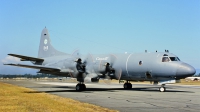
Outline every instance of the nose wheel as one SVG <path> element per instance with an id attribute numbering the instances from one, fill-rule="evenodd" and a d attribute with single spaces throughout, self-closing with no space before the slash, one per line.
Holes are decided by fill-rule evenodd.
<path id="1" fill-rule="evenodd" d="M 166 90 L 165 86 L 164 88 L 165 84 L 162 84 L 160 88 L 159 89 L 160 92 L 165 92 Z"/>

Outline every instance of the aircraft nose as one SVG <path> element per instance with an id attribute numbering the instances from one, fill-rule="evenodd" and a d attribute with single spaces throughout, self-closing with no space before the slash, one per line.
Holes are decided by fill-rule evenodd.
<path id="1" fill-rule="evenodd" d="M 194 75 L 196 72 L 196 70 L 194 69 L 195 68 L 190 65 L 185 63 L 183 63 L 180 65 L 179 66 L 176 73 L 176 78 L 179 79 L 188 77 Z"/>

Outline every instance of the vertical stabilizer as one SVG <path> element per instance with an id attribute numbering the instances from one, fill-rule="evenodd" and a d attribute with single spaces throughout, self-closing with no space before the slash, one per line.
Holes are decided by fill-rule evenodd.
<path id="1" fill-rule="evenodd" d="M 53 56 L 66 55 L 65 53 L 58 51 L 51 45 L 50 36 L 46 27 L 42 30 L 41 36 L 39 48 L 38 54 L 38 58 L 43 58 Z"/>

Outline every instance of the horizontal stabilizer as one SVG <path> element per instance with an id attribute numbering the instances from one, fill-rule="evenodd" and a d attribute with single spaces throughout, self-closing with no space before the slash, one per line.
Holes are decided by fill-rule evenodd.
<path id="1" fill-rule="evenodd" d="M 20 58 L 21 61 L 34 61 L 36 65 L 37 64 L 41 64 L 44 60 L 44 59 L 32 57 L 22 55 L 14 54 L 7 54 L 14 57 Z"/>

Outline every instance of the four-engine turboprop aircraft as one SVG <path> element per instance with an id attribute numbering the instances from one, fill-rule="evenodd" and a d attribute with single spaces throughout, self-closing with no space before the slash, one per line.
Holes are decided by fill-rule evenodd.
<path id="1" fill-rule="evenodd" d="M 146 52 L 142 53 L 132 53 L 110 54 L 104 54 L 100 55 L 90 54 L 83 56 L 81 54 L 80 56 L 78 50 L 71 54 L 67 54 L 57 50 L 51 45 L 50 41 L 50 37 L 47 29 L 45 27 L 41 34 L 40 46 L 39 47 L 38 57 L 32 57 L 15 54 L 7 54 L 21 59 L 21 61 L 30 61 L 35 65 L 15 64 L 4 64 L 7 65 L 30 68 L 39 70 L 38 73 L 43 73 L 56 75 L 61 76 L 69 76 L 77 79 L 79 83 L 75 86 L 77 91 L 82 91 L 86 89 L 84 82 L 89 81 L 94 82 L 98 82 L 100 78 L 104 78 L 121 80 L 125 80 L 124 89 L 131 89 L 132 85 L 129 81 L 150 81 L 155 83 L 153 84 L 161 84 L 160 91 L 163 92 L 166 90 L 164 86 L 168 83 L 175 83 L 175 81 L 180 79 L 194 75 L 196 71 L 192 66 L 183 62 L 175 55 L 171 53 L 167 52 L 156 52 L 150 53 Z"/>

